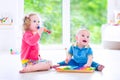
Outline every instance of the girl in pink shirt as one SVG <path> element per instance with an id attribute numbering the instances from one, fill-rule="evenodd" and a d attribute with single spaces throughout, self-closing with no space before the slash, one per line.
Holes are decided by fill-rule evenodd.
<path id="1" fill-rule="evenodd" d="M 21 53 L 21 58 L 23 69 L 19 71 L 21 72 L 19 73 L 31 72 L 41 70 L 48 70 L 50 69 L 50 65 L 51 65 L 49 61 L 45 60 L 42 60 L 39 54 L 39 47 L 38 42 L 41 36 L 41 35 L 46 28 L 42 27 L 39 29 L 36 28 L 38 27 L 40 22 L 39 19 L 38 15 L 36 14 L 30 14 L 27 16 L 25 16 L 23 25 L 24 29 L 24 32 L 22 40 Z"/>

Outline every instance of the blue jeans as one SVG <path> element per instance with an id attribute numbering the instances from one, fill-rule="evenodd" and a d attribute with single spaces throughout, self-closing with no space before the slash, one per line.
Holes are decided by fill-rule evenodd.
<path id="1" fill-rule="evenodd" d="M 71 59 L 68 63 L 69 64 L 64 63 L 66 62 L 64 61 L 57 63 L 61 66 L 77 66 L 82 67 L 86 64 L 84 63 L 77 63 L 73 60 L 75 59 Z M 100 65 L 99 64 L 93 61 L 91 65 L 91 67 L 94 67 L 96 71 L 98 69 L 96 68 Z"/>

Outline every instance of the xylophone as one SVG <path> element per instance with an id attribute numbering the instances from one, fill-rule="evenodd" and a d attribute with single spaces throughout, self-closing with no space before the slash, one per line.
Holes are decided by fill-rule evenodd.
<path id="1" fill-rule="evenodd" d="M 55 70 L 58 72 L 70 72 L 83 73 L 93 73 L 95 70 L 95 68 L 91 67 L 84 67 L 72 66 L 59 66 L 61 67 L 57 67 Z"/>

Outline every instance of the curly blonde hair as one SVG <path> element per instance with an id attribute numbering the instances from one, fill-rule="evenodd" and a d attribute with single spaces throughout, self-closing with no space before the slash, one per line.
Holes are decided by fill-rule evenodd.
<path id="1" fill-rule="evenodd" d="M 30 28 L 30 20 L 31 22 L 30 17 L 38 14 L 33 13 L 30 13 L 30 14 L 24 17 L 23 28 L 24 31 L 26 31 L 30 29 L 29 26 Z"/>

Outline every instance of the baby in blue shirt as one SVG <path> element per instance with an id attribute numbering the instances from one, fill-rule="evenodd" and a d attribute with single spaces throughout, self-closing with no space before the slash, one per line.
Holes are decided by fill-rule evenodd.
<path id="1" fill-rule="evenodd" d="M 81 29 L 81 31 L 80 29 L 76 35 L 76 43 L 72 45 L 71 46 L 66 57 L 65 61 L 60 62 L 56 65 L 53 66 L 54 68 L 59 66 L 63 66 L 67 65 L 72 66 L 87 67 L 91 67 L 89 66 L 94 67 L 96 67 L 94 68 L 98 71 L 102 71 L 104 67 L 104 66 L 93 61 L 93 54 L 92 50 L 89 45 L 89 40 L 90 42 L 89 38 L 90 40 L 89 36 L 90 38 L 90 32 L 89 31 L 85 29 Z"/>

